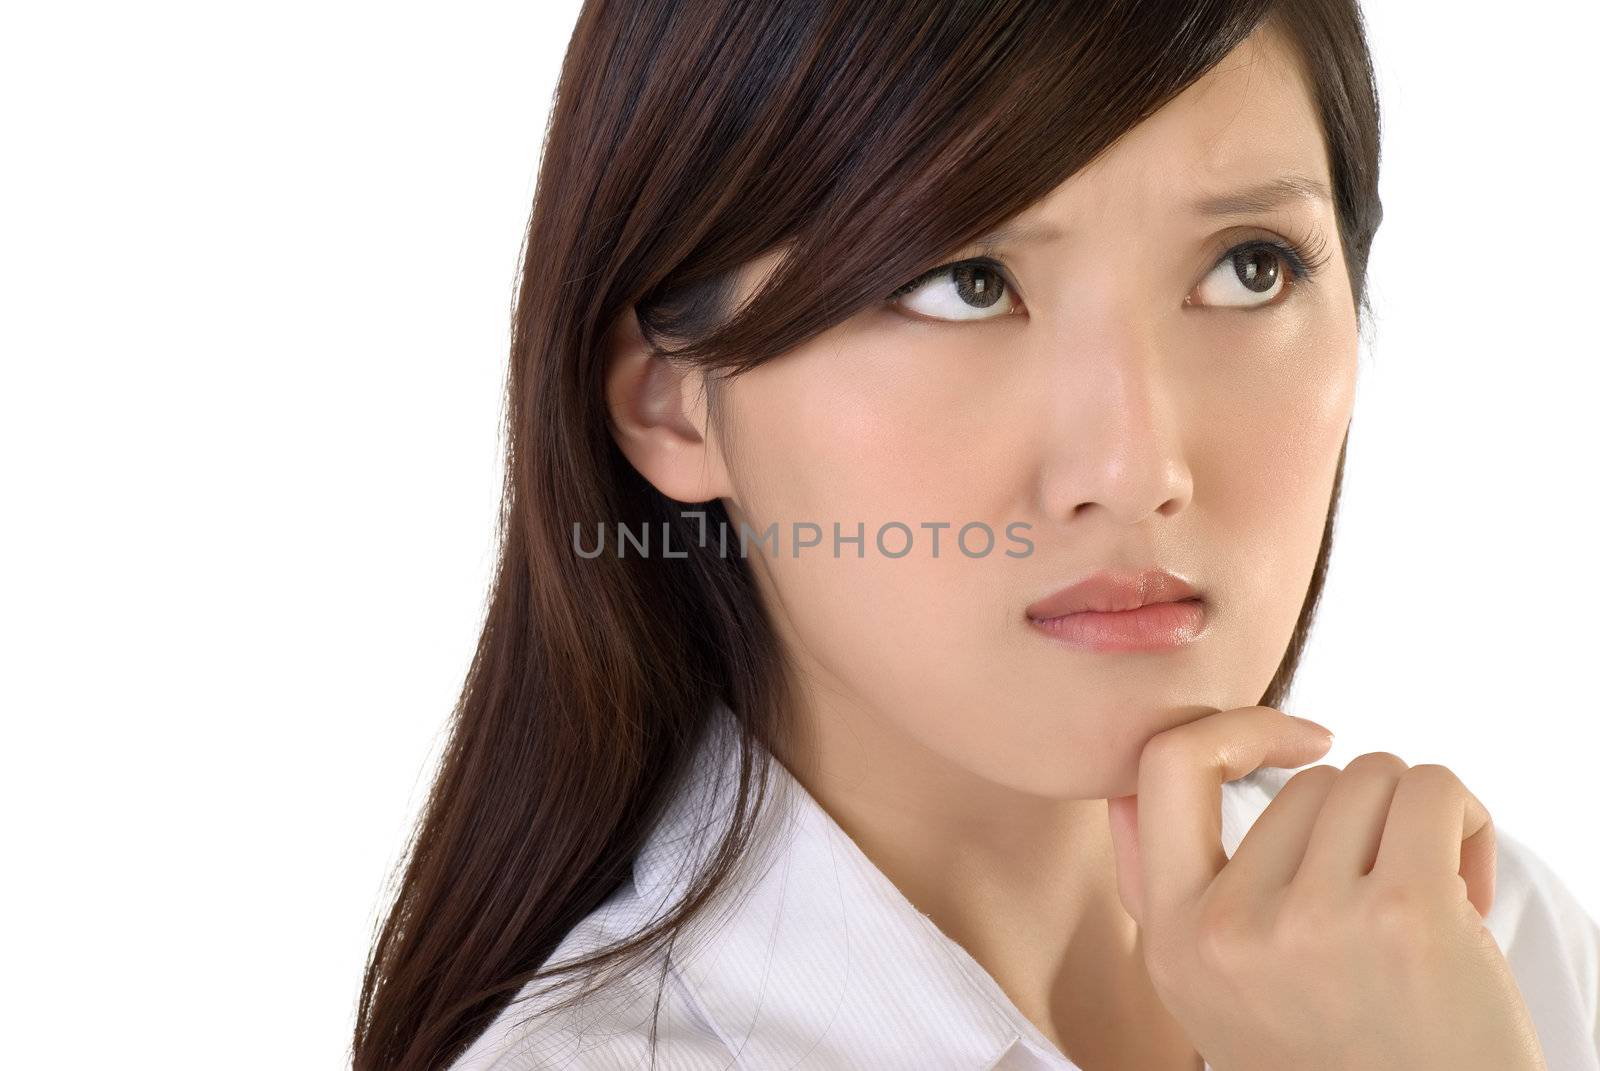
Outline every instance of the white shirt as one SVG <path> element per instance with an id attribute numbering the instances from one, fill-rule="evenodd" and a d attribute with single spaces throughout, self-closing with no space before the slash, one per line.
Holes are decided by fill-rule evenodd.
<path id="1" fill-rule="evenodd" d="M 858 1068 L 880 1071 L 1082 1071 L 1026 1018 L 982 966 L 905 898 L 784 767 L 772 761 L 775 808 L 728 891 L 695 917 L 669 954 L 650 961 L 651 970 L 611 982 L 564 1015 L 526 1019 L 540 1007 L 527 997 L 544 982 L 531 982 L 452 1066 L 450 1071 L 524 1071 L 571 1068 L 617 1071 L 650 1067 L 646 1048 L 655 998 L 660 995 L 655 1067 L 668 1071 L 835 1071 Z M 1497 889 L 1486 924 L 1506 955 L 1535 1023 L 1550 1071 L 1600 1071 L 1600 929 L 1541 859 L 1497 827 Z M 569 933 L 551 957 L 558 963 L 631 932 L 669 906 L 729 815 L 738 770 L 730 714 L 721 708 L 690 776 L 635 862 L 632 878 Z M 1267 767 L 1223 786 L 1222 839 L 1230 858 L 1250 826 L 1294 771 Z"/>

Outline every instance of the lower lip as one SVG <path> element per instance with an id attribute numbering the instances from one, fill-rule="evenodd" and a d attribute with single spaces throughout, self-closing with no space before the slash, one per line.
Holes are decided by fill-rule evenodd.
<path id="1" fill-rule="evenodd" d="M 1100 612 L 1087 611 L 1041 620 L 1032 620 L 1035 626 L 1053 638 L 1073 646 L 1096 651 L 1148 651 L 1173 649 L 1195 641 L 1203 630 L 1205 611 L 1200 599 L 1153 603 L 1133 610 Z"/>

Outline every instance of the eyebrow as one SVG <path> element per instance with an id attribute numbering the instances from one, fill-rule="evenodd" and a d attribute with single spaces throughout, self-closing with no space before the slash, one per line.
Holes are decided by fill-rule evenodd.
<path id="1" fill-rule="evenodd" d="M 1044 243 L 1062 240 L 1065 236 L 1060 228 L 1051 223 L 1012 221 L 1003 224 L 978 237 L 973 244 L 987 251 L 991 251 L 997 246 L 1017 244 Z"/>
<path id="2" fill-rule="evenodd" d="M 1304 200 L 1320 200 L 1331 204 L 1333 199 L 1328 185 L 1320 179 L 1292 173 L 1228 193 L 1204 196 L 1194 202 L 1192 207 L 1197 214 L 1208 216 L 1229 216 L 1268 211 L 1286 204 Z M 991 251 L 1000 246 L 1061 241 L 1066 235 L 1054 224 L 1043 222 L 1026 222 L 1014 220 L 1003 224 L 976 238 L 972 244 L 986 251 Z"/>
<path id="3" fill-rule="evenodd" d="M 1285 204 L 1303 200 L 1320 200 L 1332 204 L 1332 196 L 1327 184 L 1321 180 L 1297 174 L 1287 174 L 1271 180 L 1225 194 L 1205 196 L 1194 202 L 1193 208 L 1200 215 L 1215 216 L 1238 215 L 1271 210 Z"/>

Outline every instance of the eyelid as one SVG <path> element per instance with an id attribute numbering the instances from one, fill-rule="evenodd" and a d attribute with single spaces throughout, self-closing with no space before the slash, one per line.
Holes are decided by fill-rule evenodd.
<path id="1" fill-rule="evenodd" d="M 1007 290 L 1020 298 L 1020 290 L 1007 266 L 989 254 L 979 253 L 971 256 L 959 256 L 928 269 L 891 292 L 885 300 L 891 302 L 902 295 L 916 289 L 930 279 L 957 266 L 970 265 L 979 265 L 989 269 L 1000 275 Z"/>
<path id="2" fill-rule="evenodd" d="M 1212 243 L 1213 254 L 1208 260 L 1204 271 L 1207 275 L 1235 253 L 1244 249 L 1264 247 L 1272 249 L 1289 261 L 1296 284 L 1312 282 L 1332 258 L 1327 242 L 1320 229 L 1312 228 L 1283 235 L 1264 227 L 1249 228 L 1257 233 L 1253 236 L 1240 237 L 1237 229 L 1219 236 Z M 1206 277 L 1203 273 L 1196 285 Z"/>
<path id="3" fill-rule="evenodd" d="M 1333 257 L 1321 229 L 1313 227 L 1282 235 L 1264 227 L 1244 228 L 1255 232 L 1255 237 L 1239 237 L 1240 228 L 1233 228 L 1216 237 L 1210 244 L 1211 251 L 1203 274 L 1192 286 L 1198 286 L 1208 274 L 1236 252 L 1250 247 L 1267 247 L 1288 259 L 1296 284 L 1311 283 Z M 924 271 L 890 293 L 885 300 L 890 302 L 915 289 L 930 279 L 957 266 L 976 264 L 984 266 L 1000 275 L 1008 291 L 1024 304 L 1021 290 L 1007 265 L 988 253 L 980 251 L 971 255 L 959 255 Z"/>

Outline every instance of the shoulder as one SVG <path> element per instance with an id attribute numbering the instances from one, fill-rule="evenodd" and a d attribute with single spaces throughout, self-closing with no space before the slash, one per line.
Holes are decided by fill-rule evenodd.
<path id="1" fill-rule="evenodd" d="M 566 1069 L 633 1071 L 654 1067 L 676 1071 L 721 1071 L 735 1064 L 738 1054 L 716 1029 L 695 989 L 684 981 L 680 959 L 695 949 L 720 915 L 704 902 L 665 945 L 658 944 L 642 957 L 631 957 L 624 969 L 566 971 L 554 985 L 548 977 L 530 981 L 450 1067 L 448 1071 L 548 1071 Z M 644 930 L 673 911 L 689 892 L 714 852 L 732 812 L 739 782 L 737 726 L 727 709 L 719 706 L 718 714 L 643 847 L 632 862 L 631 873 L 612 894 L 569 931 L 547 959 L 545 969 L 582 960 Z M 720 887 L 713 906 L 724 909 L 742 891 L 743 868 Z"/>
<path id="2" fill-rule="evenodd" d="M 613 972 L 599 978 L 586 973 L 554 987 L 547 978 L 528 983 L 451 1065 L 448 1071 L 551 1071 L 570 1068 L 590 1071 L 632 1071 L 653 1066 L 687 1071 L 727 1067 L 732 1054 L 707 1024 L 690 995 L 662 955 L 652 955 L 627 973 Z M 549 959 L 550 964 L 574 961 L 618 940 L 639 923 L 639 900 L 631 882 L 627 883 L 569 932 Z"/>
<path id="3" fill-rule="evenodd" d="M 1520 837 L 1496 827 L 1496 896 L 1486 920 L 1504 946 L 1525 942 L 1537 943 L 1557 935 L 1572 958 L 1582 958 L 1588 966 L 1600 965 L 1600 927 L 1547 862 Z"/>
<path id="4" fill-rule="evenodd" d="M 1518 837 L 1496 828 L 1496 897 L 1484 921 L 1510 964 L 1526 999 L 1551 1003 L 1565 993 L 1588 1031 L 1594 1048 L 1600 1051 L 1600 927 L 1546 861 Z"/>

